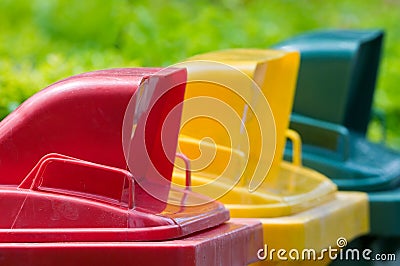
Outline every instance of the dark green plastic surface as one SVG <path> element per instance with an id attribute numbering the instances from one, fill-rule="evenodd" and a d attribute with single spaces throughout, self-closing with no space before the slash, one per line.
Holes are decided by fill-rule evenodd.
<path id="1" fill-rule="evenodd" d="M 373 235 L 380 236 L 391 237 L 396 236 L 400 236 L 400 188 L 387 191 L 373 192 L 368 194 L 369 199 L 370 203 L 370 215 L 371 231 Z M 399 242 L 399 248 L 400 246 L 400 239 Z"/>
<path id="2" fill-rule="evenodd" d="M 295 37 L 279 44 L 274 48 L 295 49 L 301 51 L 301 64 L 293 111 L 299 114 L 344 126 L 351 130 L 365 134 L 369 122 L 372 102 L 378 68 L 380 60 L 381 49 L 383 38 L 383 30 L 331 30 L 314 32 Z"/>
<path id="3" fill-rule="evenodd" d="M 341 190 L 355 190 L 369 192 L 369 196 L 371 211 L 371 234 L 378 236 L 400 236 L 400 226 L 395 225 L 400 219 L 400 153 L 389 149 L 382 145 L 369 142 L 364 136 L 369 122 L 372 102 L 383 37 L 383 32 L 379 30 L 363 31 L 339 31 L 315 32 L 296 37 L 279 44 L 274 48 L 296 49 L 301 51 L 301 61 L 294 110 L 292 114 L 290 128 L 299 132 L 303 142 L 303 148 L 302 152 L 304 165 L 317 170 L 331 178 Z M 291 144 L 287 143 L 285 153 L 285 159 L 291 160 Z"/>

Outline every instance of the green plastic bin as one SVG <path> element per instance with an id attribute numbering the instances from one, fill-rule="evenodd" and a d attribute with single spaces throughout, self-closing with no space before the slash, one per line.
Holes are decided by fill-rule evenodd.
<path id="1" fill-rule="evenodd" d="M 291 128 L 299 132 L 303 141 L 303 161 L 305 165 L 315 169 L 330 177 L 338 186 L 342 190 L 356 190 L 370 192 L 369 196 L 371 216 L 371 235 L 382 237 L 400 237 L 400 227 L 395 224 L 400 218 L 400 153 L 387 148 L 382 145 L 369 142 L 365 137 L 366 130 L 370 119 L 372 103 L 383 38 L 382 30 L 329 30 L 309 33 L 287 40 L 275 46 L 275 48 L 300 50 L 301 56 L 301 62 L 293 112 L 291 118 Z M 286 143 L 285 158 L 290 159 L 291 143 Z"/>

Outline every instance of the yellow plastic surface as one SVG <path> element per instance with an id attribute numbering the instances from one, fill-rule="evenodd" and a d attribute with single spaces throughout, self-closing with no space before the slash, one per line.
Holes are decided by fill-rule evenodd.
<path id="1" fill-rule="evenodd" d="M 298 213 L 322 204 L 335 198 L 336 186 L 321 174 L 311 169 L 303 167 L 298 167 L 283 160 L 277 176 L 272 178 L 268 177 L 260 187 L 254 192 L 250 193 L 247 187 L 238 185 L 232 188 L 230 180 L 226 177 L 223 177 L 218 180 L 213 182 L 209 176 L 205 175 L 192 174 L 191 178 L 192 190 L 198 193 L 216 198 L 219 194 L 224 196 L 218 198 L 230 211 L 232 217 L 241 218 L 253 218 L 280 217 Z M 172 182 L 181 186 L 185 186 L 185 172 L 177 169 L 175 169 Z M 203 185 L 208 184 L 208 186 Z"/>
<path id="2" fill-rule="evenodd" d="M 315 171 L 301 166 L 301 140 L 296 132 L 287 129 L 292 105 L 299 58 L 298 54 L 291 52 L 248 49 L 236 49 L 203 54 L 190 59 L 213 60 L 231 65 L 241 70 L 254 80 L 261 88 L 270 105 L 276 125 L 276 136 L 266 136 L 272 139 L 276 138 L 276 151 L 271 170 L 261 185 L 255 192 L 249 192 L 246 171 L 254 166 L 257 157 L 260 133 L 252 125 L 251 121 L 244 121 L 246 128 L 249 132 L 248 149 L 242 146 L 233 145 L 231 139 L 238 138 L 241 142 L 240 125 L 233 123 L 228 125 L 229 132 L 219 124 L 204 118 L 182 125 L 179 140 L 179 150 L 190 158 L 193 166 L 192 179 L 192 189 L 200 193 L 216 198 L 225 204 L 230 210 L 232 217 L 241 217 L 256 218 L 262 221 L 264 232 L 264 241 L 269 248 L 282 249 L 295 249 L 313 248 L 318 252 L 330 246 L 335 247 L 338 237 L 344 237 L 349 241 L 369 231 L 369 213 L 367 197 L 365 193 L 337 192 L 336 186 L 325 176 Z M 229 103 L 239 114 L 245 104 L 233 94 L 217 88 L 215 84 L 208 85 L 200 82 L 188 83 L 185 99 L 202 96 L 207 96 Z M 243 87 L 250 86 L 247 81 L 231 77 L 229 72 L 222 75 L 206 68 L 203 73 L 196 71 L 197 78 L 217 75 Z M 327 265 L 329 258 L 322 261 L 310 262 L 268 260 L 259 262 L 260 265 L 284 265 L 288 264 L 303 265 Z M 286 137 L 293 142 L 293 162 L 289 163 L 281 160 Z M 180 169 L 176 168 L 172 182 L 182 185 L 186 184 L 182 165 Z M 214 108 L 206 99 L 197 106 L 189 108 L 194 113 L 202 113 L 201 109 Z M 243 174 L 238 174 L 246 162 L 248 163 Z M 184 105 L 184 117 L 189 112 Z M 249 88 L 247 97 L 251 97 L 252 90 Z M 237 181 L 236 185 L 232 187 L 232 180 Z M 227 164 L 233 165 L 227 171 Z"/>
<path id="3" fill-rule="evenodd" d="M 292 105 L 299 60 L 298 52 L 263 50 L 249 50 L 239 49 L 210 53 L 197 56 L 190 59 L 209 59 L 225 63 L 242 71 L 257 82 L 270 105 L 276 127 L 276 134 L 262 136 L 254 121 L 254 114 L 248 111 L 247 120 L 233 119 L 229 110 L 215 104 L 216 99 L 235 109 L 235 113 L 243 113 L 246 104 L 257 105 L 257 98 L 250 104 L 230 90 L 216 84 L 197 81 L 198 80 L 228 80 L 232 86 L 239 86 L 243 95 L 252 99 L 253 88 L 249 79 L 240 77 L 233 71 L 218 70 L 215 66 L 199 67 L 194 71 L 188 70 L 189 80 L 186 89 L 182 123 L 179 139 L 179 151 L 191 159 L 192 179 L 192 190 L 219 200 L 228 206 L 233 217 L 277 217 L 294 214 L 318 205 L 331 199 L 337 187 L 326 177 L 315 171 L 302 167 L 300 155 L 301 141 L 296 133 L 288 130 L 289 117 Z M 250 176 L 257 164 L 261 147 L 260 137 L 267 139 L 276 139 L 276 150 L 270 171 L 256 191 L 250 192 L 248 188 Z M 289 136 L 293 143 L 295 158 L 293 164 L 282 161 L 282 155 L 286 136 Z M 222 122 L 218 123 L 204 116 L 198 119 L 186 119 L 201 113 L 211 107 Z M 184 185 L 184 172 L 175 169 L 173 183 Z M 248 139 L 241 135 L 242 120 L 249 135 Z M 197 104 L 186 104 L 192 99 L 197 99 Z M 273 149 L 274 145 L 265 145 L 264 149 Z M 240 145 L 233 143 L 237 139 Z"/>
<path id="4" fill-rule="evenodd" d="M 305 249 L 313 249 L 318 253 L 330 247 L 335 248 L 338 238 L 345 238 L 348 242 L 357 237 L 368 233 L 369 229 L 369 210 L 367 194 L 359 192 L 337 192 L 332 200 L 312 209 L 294 215 L 277 218 L 264 218 L 259 220 L 263 223 L 264 243 L 268 245 L 268 250 L 275 249 L 285 249 L 288 253 L 291 249 L 295 249 L 301 252 Z M 286 265 L 292 263 L 296 265 L 326 265 L 329 261 L 329 257 L 327 254 L 322 261 L 281 261 L 275 256 L 273 261 L 267 259 L 251 265 Z"/>
<path id="5" fill-rule="evenodd" d="M 218 62 L 227 64 L 236 68 L 248 75 L 260 87 L 270 106 L 275 121 L 276 131 L 276 143 L 275 156 L 269 172 L 269 176 L 276 175 L 283 157 L 283 152 L 285 144 L 285 135 L 288 128 L 294 97 L 300 58 L 299 53 L 294 51 L 290 52 L 277 50 L 247 49 L 231 49 L 206 53 L 192 57 L 188 60 L 212 60 Z M 255 137 L 250 139 L 250 146 L 258 147 L 258 138 Z M 191 86 L 190 83 L 185 97 L 189 98 L 191 93 Z M 228 95 L 218 95 L 222 100 L 227 101 Z M 253 149 L 251 154 L 258 153 L 257 149 Z M 191 133 L 186 135 L 194 137 Z M 243 79 L 235 82 L 243 82 Z M 241 84 L 245 86 L 248 84 Z"/>

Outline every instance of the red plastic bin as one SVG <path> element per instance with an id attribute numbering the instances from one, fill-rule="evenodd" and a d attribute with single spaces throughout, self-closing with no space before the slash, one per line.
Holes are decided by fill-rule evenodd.
<path id="1" fill-rule="evenodd" d="M 0 262 L 8 264 L 40 265 L 66 265 L 71 263 L 105 265 L 114 264 L 157 265 L 161 262 L 153 260 L 159 256 L 166 262 L 162 265 L 175 265 L 246 264 L 256 260 L 256 252 L 262 244 L 260 223 L 252 221 L 223 223 L 229 220 L 229 213 L 220 203 L 214 202 L 197 206 L 178 206 L 181 201 L 195 202 L 204 197 L 188 190 L 170 186 L 177 141 L 186 76 L 185 69 L 171 69 L 167 70 L 140 68 L 104 70 L 78 75 L 53 84 L 30 98 L 15 111 L 0 123 L 0 208 L 3 214 L 0 219 Z M 140 182 L 151 186 L 157 197 L 152 196 L 141 186 Z M 129 155 L 126 162 L 123 148 Z M 252 244 L 243 245 L 247 238 Z M 132 126 L 137 129 L 131 136 Z M 139 101 L 148 101 L 146 106 Z M 225 256 L 220 258 L 218 251 Z"/>

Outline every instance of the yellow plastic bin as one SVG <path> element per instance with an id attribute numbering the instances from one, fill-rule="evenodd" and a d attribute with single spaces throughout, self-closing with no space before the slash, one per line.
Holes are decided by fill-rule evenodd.
<path id="1" fill-rule="evenodd" d="M 263 222 L 264 241 L 269 250 L 313 249 L 319 254 L 324 248 L 335 247 L 337 239 L 344 238 L 349 241 L 360 235 L 367 233 L 369 229 L 368 206 L 367 198 L 364 193 L 338 192 L 336 187 L 328 178 L 317 172 L 301 166 L 301 142 L 299 137 L 294 131 L 288 131 L 289 116 L 291 111 L 299 61 L 297 52 L 248 49 L 236 49 L 209 53 L 193 57 L 191 60 L 206 60 L 185 62 L 177 65 L 188 68 L 188 77 L 178 150 L 189 158 L 192 164 L 192 189 L 212 197 L 217 198 L 229 208 L 232 217 L 242 217 L 257 218 Z M 294 142 L 294 161 L 291 163 L 281 160 L 286 136 Z M 177 184 L 184 184 L 185 177 L 183 167 L 179 166 L 175 171 L 173 181 Z M 268 265 L 289 263 L 274 257 L 259 262 Z M 326 264 L 329 260 L 313 261 L 319 264 Z M 265 106 L 264 96 L 270 105 Z M 271 166 L 270 173 L 264 171 Z M 257 88 L 257 84 L 261 89 L 261 95 Z M 255 179 L 257 184 L 250 185 Z"/>

